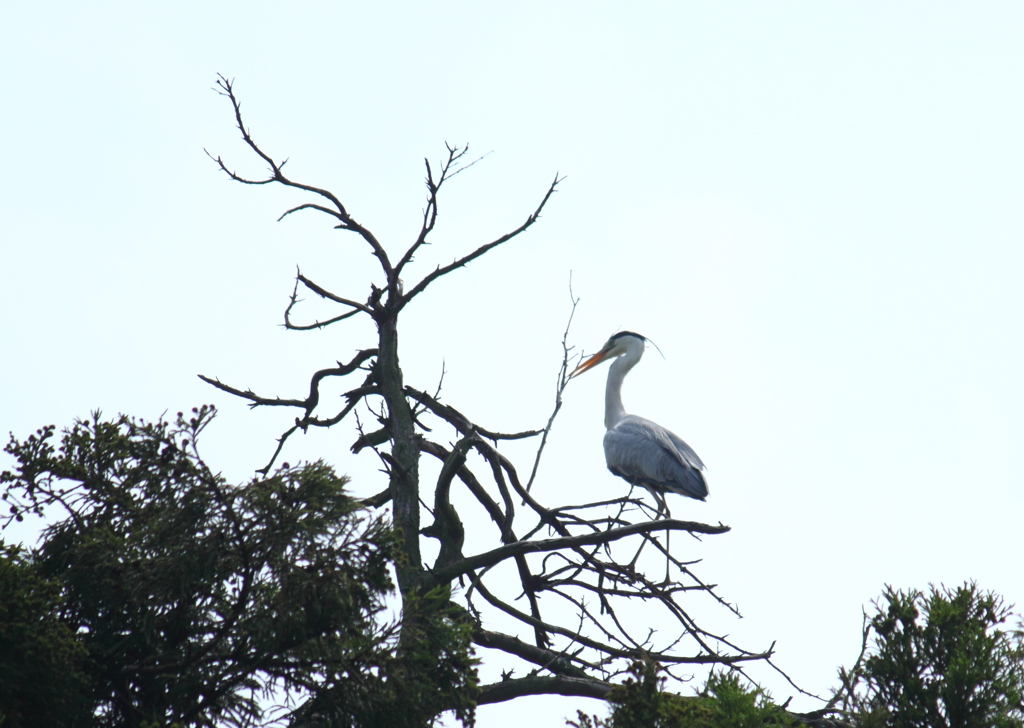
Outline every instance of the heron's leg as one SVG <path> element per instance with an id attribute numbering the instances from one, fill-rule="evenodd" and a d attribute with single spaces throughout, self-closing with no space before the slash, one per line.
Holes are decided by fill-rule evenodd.
<path id="1" fill-rule="evenodd" d="M 671 518 L 671 514 L 664 494 L 650 487 L 649 491 L 655 499 L 658 505 L 657 512 L 657 518 Z M 670 540 L 671 532 L 667 530 L 665 535 L 666 539 L 665 549 L 666 553 L 666 566 L 665 583 L 668 583 L 670 574 L 670 562 L 668 554 L 670 550 Z"/>
<path id="2" fill-rule="evenodd" d="M 670 549 L 671 531 L 667 530 L 665 535 L 666 537 L 666 564 L 665 583 L 669 583 L 670 571 L 670 562 L 669 555 Z M 671 516 L 664 494 L 662 494 L 662 502 L 663 500 L 665 518 L 670 520 Z"/>
<path id="3" fill-rule="evenodd" d="M 665 499 L 663 494 L 653 489 L 649 490 L 655 499 L 657 504 L 657 518 L 662 518 L 670 515 Z"/>
<path id="4" fill-rule="evenodd" d="M 669 530 L 665 533 L 666 539 L 666 562 L 665 583 L 668 584 L 670 576 L 670 558 L 669 560 L 671 531 Z"/>
<path id="5" fill-rule="evenodd" d="M 628 566 L 631 570 L 635 570 L 636 564 L 646 544 L 646 538 L 644 538 L 634 556 L 629 563 Z M 633 489 L 639 484 L 631 482 L 631 489 L 627 497 L 632 497 L 633 493 Z M 644 513 L 642 507 L 639 512 Z M 650 492 L 652 492 L 644 486 L 643 487 Z"/>

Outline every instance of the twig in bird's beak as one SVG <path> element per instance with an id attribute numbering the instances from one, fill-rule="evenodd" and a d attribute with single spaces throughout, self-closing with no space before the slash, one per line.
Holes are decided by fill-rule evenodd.
<path id="1" fill-rule="evenodd" d="M 583 373 L 606 359 L 609 351 L 609 347 L 606 347 L 601 350 L 582 362 L 570 373 L 569 378 L 570 379 Z"/>

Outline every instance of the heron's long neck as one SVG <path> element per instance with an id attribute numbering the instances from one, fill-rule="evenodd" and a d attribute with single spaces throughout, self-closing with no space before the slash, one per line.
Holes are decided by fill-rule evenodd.
<path id="1" fill-rule="evenodd" d="M 633 356 L 628 353 L 617 358 L 610 367 L 606 386 L 605 429 L 611 429 L 626 415 L 621 398 L 621 390 L 624 379 L 629 370 L 639 361 L 639 356 Z"/>

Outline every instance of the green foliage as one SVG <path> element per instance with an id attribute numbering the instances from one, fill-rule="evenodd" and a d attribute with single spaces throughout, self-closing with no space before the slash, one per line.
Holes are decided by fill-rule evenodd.
<path id="1" fill-rule="evenodd" d="M 381 620 L 386 598 L 393 590 L 389 569 L 396 548 L 393 534 L 383 519 L 370 519 L 344 491 L 345 480 L 321 462 L 283 469 L 239 487 L 229 486 L 200 459 L 194 441 L 215 413 L 205 407 L 169 422 L 146 423 L 125 417 L 105 422 L 97 414 L 63 432 L 57 444 L 54 427 L 44 428 L 22 442 L 13 438 L 6 449 L 18 460 L 18 470 L 0 475 L 13 518 L 62 507 L 66 516 L 45 529 L 41 546 L 31 561 L 5 560 L 2 587 L 24 597 L 0 613 L 0 636 L 25 621 L 18 608 L 39 614 L 38 634 L 17 637 L 34 645 L 33 670 L 70 670 L 67 685 L 74 684 L 79 656 L 85 661 L 81 726 L 251 725 L 269 720 L 274 697 L 287 694 L 299 706 L 287 714 L 293 724 L 308 724 L 312 706 L 330 707 L 331 719 L 315 724 L 343 726 L 400 725 L 387 720 L 409 706 L 399 698 L 400 681 L 388 678 L 412 667 L 405 657 L 396 657 L 398 626 Z M 475 677 L 466 629 L 438 610 L 437 619 L 425 621 L 423 649 L 416 666 L 436 680 L 408 700 L 457 708 L 471 723 Z M 24 698 L 0 692 L 5 710 Z M 22 683 L 32 676 L 22 665 Z"/>
<path id="2" fill-rule="evenodd" d="M 610 717 L 606 720 L 577 711 L 577 722 L 567 720 L 567 724 L 576 728 L 760 728 L 764 726 L 792 726 L 797 724 L 784 711 L 773 703 L 764 689 L 749 686 L 734 672 L 712 672 L 703 691 L 697 696 L 687 697 L 665 692 L 661 689 L 663 680 L 657 676 L 660 669 L 656 663 L 648 660 L 635 662 L 630 669 L 633 676 L 610 692 L 607 699 L 613 706 Z"/>
<path id="3" fill-rule="evenodd" d="M 83 662 L 85 652 L 70 629 L 55 616 L 54 609 L 60 602 L 60 586 L 38 577 L 21 549 L 0 543 L 0 724 L 5 728 L 31 728 L 35 726 L 71 725 L 85 706 Z"/>
<path id="4" fill-rule="evenodd" d="M 297 726 L 357 726 L 397 728 L 416 728 L 433 725 L 437 715 L 450 710 L 463 725 L 475 725 L 475 699 L 477 691 L 476 659 L 469 648 L 473 625 L 464 620 L 464 612 L 451 604 L 443 589 L 424 596 L 408 595 L 405 602 L 406 610 L 416 609 L 417 619 L 402 618 L 402 644 L 395 659 L 382 664 L 381 677 L 369 691 L 361 695 L 354 691 L 348 676 L 335 676 L 318 689 L 317 697 L 300 710 Z"/>
<path id="5" fill-rule="evenodd" d="M 450 603 L 450 589 L 446 585 L 422 596 L 407 595 L 404 606 L 406 613 L 403 624 L 401 659 L 392 665 L 388 673 L 389 682 L 395 693 L 396 702 L 407 707 L 401 711 L 402 719 L 380 724 L 398 728 L 413 728 L 431 723 L 431 718 L 446 709 L 453 710 L 457 718 L 467 725 L 475 724 L 475 700 L 477 692 L 477 660 L 469 649 L 475 625 L 467 619 L 466 612 Z M 417 616 L 415 620 L 409 620 L 407 614 L 414 610 Z"/>
<path id="6" fill-rule="evenodd" d="M 1006 728 L 1024 726 L 1024 642 L 1021 632 L 999 628 L 1013 614 L 998 595 L 981 591 L 972 583 L 953 589 L 931 587 L 928 594 L 913 590 L 905 593 L 887 587 L 868 628 L 875 633 L 875 640 L 863 665 L 841 675 L 851 694 L 846 699 L 846 709 L 857 715 L 862 726 L 957 728 L 975 726 Z"/>
<path id="7" fill-rule="evenodd" d="M 796 721 L 778 706 L 772 702 L 768 693 L 759 687 L 748 687 L 737 673 L 715 672 L 709 678 L 703 696 L 704 704 L 710 711 L 711 715 L 707 723 L 697 723 L 691 725 L 707 725 L 716 728 L 754 728 L 758 726 L 788 726 L 797 725 Z"/>

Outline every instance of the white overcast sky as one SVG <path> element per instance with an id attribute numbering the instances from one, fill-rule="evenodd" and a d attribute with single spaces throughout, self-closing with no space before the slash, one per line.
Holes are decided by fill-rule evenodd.
<path id="1" fill-rule="evenodd" d="M 210 90 L 218 71 L 235 79 L 252 134 L 300 180 L 332 188 L 393 253 L 413 240 L 423 203 L 422 158 L 440 159 L 446 139 L 490 156 L 446 187 L 434 246 L 422 251 L 406 282 L 525 220 L 557 171 L 568 176 L 539 223 L 526 235 L 431 288 L 404 318 L 403 367 L 409 384 L 431 388 L 446 367 L 444 397 L 487 428 L 510 431 L 542 426 L 549 412 L 572 282 L 579 304 L 570 342 L 591 352 L 618 329 L 639 331 L 659 344 L 626 381 L 625 407 L 670 427 L 694 447 L 709 467 L 709 502 L 674 501 L 673 515 L 733 526 L 729 535 L 676 544 L 745 616 L 722 627 L 750 650 L 776 643 L 776 662 L 807 690 L 824 694 L 858 653 L 861 611 L 887 584 L 907 588 L 969 580 L 1024 605 L 1021 545 L 1024 415 L 1022 196 L 1024 187 L 1024 7 L 1017 3 L 868 2 L 618 3 L 73 2 L 6 3 L 0 11 L 0 295 L 1 429 L 22 436 L 46 423 L 63 425 L 95 408 L 152 418 L 209 401 L 223 410 L 204 447 L 208 460 L 238 481 L 263 464 L 292 413 L 250 410 L 198 381 L 199 372 L 271 395 L 302 396 L 310 373 L 373 343 L 367 324 L 289 335 L 279 325 L 296 266 L 339 294 L 364 299 L 373 262 L 362 245 L 314 216 L 274 220 L 298 198 L 278 188 L 244 188 L 227 180 L 202 152 L 206 147 L 249 175 L 264 170 L 237 140 L 228 104 Z M 601 455 L 604 369 L 571 384 L 536 489 L 552 505 L 622 491 Z M 372 453 L 352 458 L 348 431 L 306 437 L 285 452 L 286 460 L 324 456 L 368 495 L 383 487 Z M 554 698 L 480 709 L 481 727 L 561 725 L 585 700 Z M 758 674 L 781 701 L 794 692 L 770 671 Z"/>

